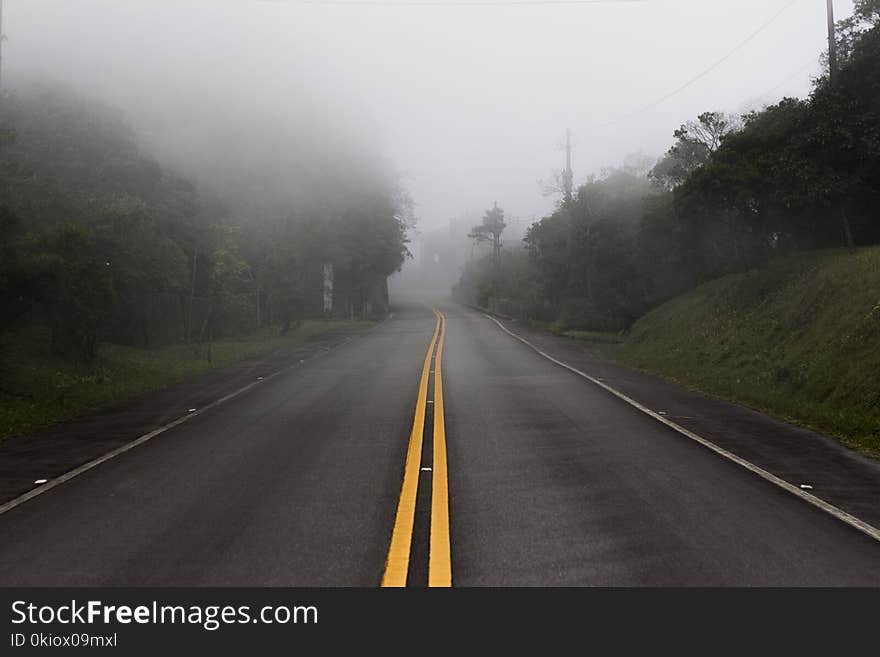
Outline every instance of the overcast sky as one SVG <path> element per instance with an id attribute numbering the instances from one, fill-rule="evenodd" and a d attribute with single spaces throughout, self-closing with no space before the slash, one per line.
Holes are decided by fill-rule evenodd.
<path id="1" fill-rule="evenodd" d="M 424 229 L 465 213 L 480 212 L 496 200 L 512 217 L 540 216 L 552 207 L 553 199 L 542 196 L 538 182 L 562 167 L 565 128 L 575 132 L 574 170 L 576 182 L 637 152 L 658 157 L 670 144 L 675 127 L 708 108 L 739 112 L 791 95 L 806 96 L 825 43 L 825 0 L 676 0 L 568 4 L 564 2 L 522 6 L 527 0 L 475 0 L 480 6 L 461 6 L 467 0 L 418 6 L 364 0 L 315 2 L 240 0 L 5 0 L 4 74 L 13 86 L 34 75 L 72 84 L 89 94 L 122 106 L 141 129 L 155 131 L 162 121 L 198 122 L 232 107 L 291 121 L 298 129 L 327 131 L 328 139 L 353 141 L 380 150 L 396 167 L 415 200 Z M 719 61 L 790 3 L 764 30 L 707 75 L 656 107 L 641 111 Z M 836 0 L 838 18 L 851 14 L 852 1 Z"/>

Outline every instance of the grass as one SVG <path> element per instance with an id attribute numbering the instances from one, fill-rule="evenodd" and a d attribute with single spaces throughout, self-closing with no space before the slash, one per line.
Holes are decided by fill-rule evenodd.
<path id="1" fill-rule="evenodd" d="M 562 322 L 552 322 L 537 320 L 529 320 L 529 325 L 534 328 L 551 332 L 566 337 L 579 340 L 598 345 L 607 344 L 618 344 L 623 342 L 625 338 L 623 332 L 590 331 L 588 330 L 570 329 Z"/>
<path id="2" fill-rule="evenodd" d="M 864 248 L 853 255 L 837 250 L 806 253 L 774 261 L 759 270 L 714 280 L 652 311 L 636 323 L 623 343 L 601 350 L 637 368 L 653 372 L 713 395 L 740 402 L 773 415 L 833 435 L 846 444 L 871 456 L 880 457 L 880 248 Z"/>
<path id="3" fill-rule="evenodd" d="M 578 330 L 564 330 L 559 333 L 564 336 L 588 342 L 594 344 L 619 344 L 624 341 L 624 337 L 620 333 Z"/>
<path id="4" fill-rule="evenodd" d="M 275 329 L 265 329 L 244 337 L 213 341 L 210 361 L 203 348 L 200 355 L 192 345 L 178 344 L 149 349 L 142 349 L 107 343 L 100 345 L 98 357 L 91 363 L 51 356 L 49 352 L 49 332 L 43 329 L 33 328 L 0 334 L 0 439 L 41 429 L 65 420 L 118 405 L 143 393 L 159 389 L 223 366 L 295 343 L 336 328 L 359 324 L 355 322 L 304 321 L 283 336 Z"/>

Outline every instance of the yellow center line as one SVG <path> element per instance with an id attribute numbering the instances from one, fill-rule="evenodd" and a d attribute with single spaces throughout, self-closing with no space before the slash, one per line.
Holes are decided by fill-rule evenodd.
<path id="1" fill-rule="evenodd" d="M 428 585 L 432 587 L 451 587 L 452 583 L 447 466 L 447 458 L 442 378 L 442 355 L 446 331 L 446 317 L 439 313 L 442 323 L 440 337 L 435 358 L 433 440 L 433 463 L 431 520 Z"/>
<path id="2" fill-rule="evenodd" d="M 429 370 L 434 349 L 441 327 L 441 316 L 435 312 L 437 319 L 433 336 L 425 358 L 420 379 L 414 418 L 408 447 L 403 480 L 393 531 L 382 582 L 382 587 L 405 587 L 407 578 L 411 546 L 421 460 Z"/>

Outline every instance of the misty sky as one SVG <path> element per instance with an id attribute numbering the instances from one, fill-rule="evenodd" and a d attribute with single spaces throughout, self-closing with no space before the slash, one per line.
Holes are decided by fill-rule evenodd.
<path id="1" fill-rule="evenodd" d="M 562 167 L 565 128 L 575 131 L 575 181 L 638 152 L 657 157 L 671 144 L 671 132 L 682 122 L 709 108 L 739 113 L 787 95 L 806 96 L 825 42 L 825 0 L 797 0 L 760 34 L 710 74 L 656 108 L 626 117 L 675 89 L 727 54 L 791 0 L 650 0 L 601 4 L 483 5 L 384 6 L 374 1 L 328 5 L 279 0 L 5 0 L 4 80 L 12 87 L 34 76 L 62 82 L 122 107 L 140 130 L 161 142 L 162 126 L 174 121 L 181 126 L 202 124 L 216 114 L 272 119 L 330 142 L 353 142 L 360 148 L 379 150 L 402 175 L 426 230 L 464 213 L 479 213 L 496 199 L 511 217 L 540 216 L 552 207 L 553 199 L 542 196 L 538 182 Z M 851 14 L 852 1 L 836 0 L 838 18 Z"/>

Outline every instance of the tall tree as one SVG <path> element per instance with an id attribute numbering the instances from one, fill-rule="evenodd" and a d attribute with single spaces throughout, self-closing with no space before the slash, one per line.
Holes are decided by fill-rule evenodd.
<path id="1" fill-rule="evenodd" d="M 495 201 L 492 208 L 486 211 L 481 224 L 473 227 L 469 236 L 477 242 L 491 242 L 493 250 L 493 258 L 497 265 L 500 256 L 502 241 L 502 234 L 506 226 L 504 219 L 504 212 Z"/>

